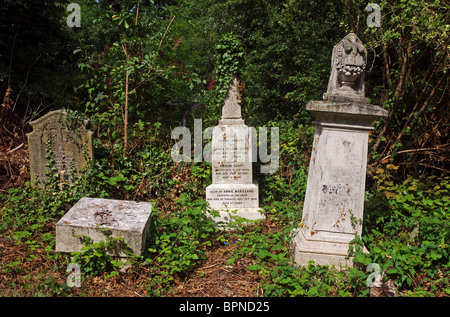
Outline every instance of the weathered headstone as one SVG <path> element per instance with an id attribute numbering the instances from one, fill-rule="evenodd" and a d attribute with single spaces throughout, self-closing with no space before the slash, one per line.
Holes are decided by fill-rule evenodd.
<path id="1" fill-rule="evenodd" d="M 151 203 L 147 202 L 143 202 L 127 201 L 84 197 L 77 202 L 56 224 L 56 241 L 55 248 L 57 252 L 79 252 L 83 246 L 79 236 L 87 236 L 91 238 L 93 242 L 97 242 L 107 240 L 103 231 L 108 231 L 111 237 L 122 237 L 125 243 L 128 244 L 132 252 L 139 255 L 144 252 L 146 240 L 150 228 L 151 208 Z M 124 250 L 117 250 L 117 256 L 126 256 Z"/>
<path id="2" fill-rule="evenodd" d="M 253 159 L 252 146 L 252 130 L 244 124 L 241 114 L 239 82 L 236 78 L 234 78 L 226 96 L 219 125 L 214 128 L 212 135 L 211 149 L 212 177 L 212 184 L 206 188 L 206 199 L 209 203 L 211 209 L 219 211 L 220 216 L 213 219 L 217 222 L 228 222 L 232 221 L 232 216 L 235 216 L 251 220 L 261 219 L 265 218 L 259 206 L 259 201 L 258 184 L 253 182 L 252 163 Z"/>
<path id="3" fill-rule="evenodd" d="M 82 168 L 86 165 L 87 161 L 93 159 L 92 132 L 88 131 L 85 126 L 85 122 L 69 123 L 66 119 L 65 111 L 57 110 L 48 113 L 42 117 L 30 123 L 33 128 L 32 132 L 27 134 L 29 146 L 30 172 L 33 182 L 37 177 L 41 183 L 46 180 L 47 149 L 47 142 L 49 141 L 60 177 L 65 180 L 70 180 L 71 171 L 73 166 L 76 170 L 74 174 L 78 174 Z"/>
<path id="4" fill-rule="evenodd" d="M 352 266 L 352 258 L 347 259 L 349 243 L 355 236 L 361 234 L 362 226 L 369 131 L 373 129 L 371 125 L 376 119 L 387 115 L 387 111 L 377 106 L 368 104 L 364 94 L 364 71 L 366 63 L 367 52 L 362 43 L 354 33 L 350 33 L 333 48 L 332 68 L 328 90 L 324 97 L 324 101 L 310 101 L 305 108 L 315 116 L 315 132 L 301 224 L 294 239 L 294 250 L 295 260 L 298 265 L 307 265 L 311 259 L 317 264 L 341 266 Z"/>

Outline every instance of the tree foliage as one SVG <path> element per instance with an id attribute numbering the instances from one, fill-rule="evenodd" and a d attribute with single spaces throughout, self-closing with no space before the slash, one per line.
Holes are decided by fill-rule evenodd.
<path id="1" fill-rule="evenodd" d="M 382 14 L 380 28 L 366 28 L 363 19 L 358 18 L 365 5 L 362 1 L 353 1 L 348 8 L 355 8 L 348 15 L 348 28 L 360 33 L 371 54 L 369 74 L 369 93 L 374 103 L 379 104 L 389 111 L 388 118 L 380 121 L 378 133 L 373 144 L 373 150 L 380 154 L 375 156 L 377 162 L 388 160 L 402 166 L 400 171 L 420 174 L 448 172 L 448 141 L 449 95 L 448 91 L 449 79 L 448 75 L 449 65 L 449 5 L 447 1 L 381 1 L 380 6 Z"/>
<path id="2" fill-rule="evenodd" d="M 29 119 L 45 106 L 56 108 L 64 106 L 79 110 L 91 118 L 100 138 L 108 143 L 111 151 L 116 147 L 133 147 L 135 129 L 148 122 L 162 122 L 167 129 L 201 116 L 205 120 L 217 120 L 217 104 L 224 93 L 221 70 L 223 54 L 219 49 L 229 33 L 239 40 L 240 59 L 237 71 L 245 85 L 242 102 L 243 112 L 249 125 L 261 125 L 273 120 L 292 120 L 296 123 L 310 124 L 312 117 L 304 108 L 308 100 L 320 100 L 328 81 L 332 47 L 349 31 L 356 32 L 369 49 L 369 66 L 367 76 L 367 93 L 372 102 L 389 110 L 389 117 L 377 122 L 376 136 L 373 140 L 372 165 L 387 160 L 401 165 L 400 171 L 420 174 L 448 172 L 446 165 L 448 122 L 448 3 L 444 1 L 380 1 L 381 27 L 368 27 L 366 2 L 359 0 L 347 0 L 340 4 L 321 1 L 223 0 L 219 1 L 81 0 L 81 28 L 69 28 L 66 24 L 66 2 L 6 1 L 1 7 L 5 32 L 0 41 L 2 71 L 0 75 L 3 92 L 11 85 L 10 98 L 17 103 L 14 110 Z"/>

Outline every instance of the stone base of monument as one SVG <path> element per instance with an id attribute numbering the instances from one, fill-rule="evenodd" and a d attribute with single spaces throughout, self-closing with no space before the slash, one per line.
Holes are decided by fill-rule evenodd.
<path id="1" fill-rule="evenodd" d="M 265 216 L 261 208 L 259 208 L 258 189 L 258 184 L 211 184 L 206 189 L 206 196 L 211 209 L 218 211 L 219 215 L 216 216 L 209 213 L 208 218 L 217 223 L 229 223 L 235 221 L 239 218 L 250 220 L 264 220 Z"/>
<path id="2" fill-rule="evenodd" d="M 310 101 L 305 108 L 315 115 L 315 131 L 313 149 L 310 162 L 302 219 L 302 227 L 298 231 L 293 241 L 295 260 L 298 265 L 306 265 L 313 259 L 315 264 L 326 265 L 333 265 L 337 268 L 353 266 L 352 259 L 348 257 L 349 242 L 357 235 L 361 235 L 364 205 L 365 177 L 369 133 L 372 129 L 371 124 L 375 119 L 385 114 L 385 110 L 369 104 L 342 103 L 323 101 Z"/>
<path id="3" fill-rule="evenodd" d="M 313 259 L 315 264 L 336 266 L 336 268 L 353 266 L 352 259 L 348 257 L 349 242 L 357 235 L 361 235 L 364 204 L 365 181 L 369 133 L 372 129 L 371 124 L 375 119 L 387 113 L 379 107 L 367 104 L 357 104 L 348 102 L 310 101 L 305 108 L 313 113 L 315 118 L 315 131 L 313 149 L 310 162 L 302 219 L 302 227 L 297 233 L 294 239 L 294 250 L 295 260 L 298 265 L 306 265 Z"/>
<path id="4" fill-rule="evenodd" d="M 56 224 L 56 244 L 55 248 L 57 252 L 67 252 L 67 253 L 80 251 L 83 245 L 80 239 L 81 236 L 87 236 L 91 238 L 93 242 L 98 242 L 106 239 L 105 232 L 113 238 L 118 237 L 122 237 L 124 241 L 130 248 L 133 253 L 140 255 L 144 252 L 146 239 L 150 228 L 151 208 L 151 203 L 130 201 L 90 198 L 84 197 L 77 202 Z M 115 256 L 125 257 L 126 253 L 122 250 L 116 250 Z"/>
<path id="5" fill-rule="evenodd" d="M 353 267 L 353 257 L 348 256 L 349 243 L 341 243 L 330 241 L 308 240 L 302 229 L 299 229 L 293 240 L 294 248 L 294 256 L 296 264 L 300 266 L 307 266 L 312 259 L 316 265 L 325 265 L 334 266 L 338 269 L 348 267 Z"/>
<path id="6" fill-rule="evenodd" d="M 223 224 L 228 223 L 235 222 L 237 219 L 241 219 L 244 223 L 248 224 L 256 220 L 264 220 L 265 216 L 262 208 L 245 208 L 235 209 L 229 208 L 231 209 L 223 209 L 219 210 L 213 209 L 218 212 L 219 216 L 215 216 L 208 211 L 208 219 L 218 224 L 223 223 Z"/>

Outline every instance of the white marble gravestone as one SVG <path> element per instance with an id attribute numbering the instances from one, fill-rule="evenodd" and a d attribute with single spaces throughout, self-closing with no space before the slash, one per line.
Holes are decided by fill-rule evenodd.
<path id="1" fill-rule="evenodd" d="M 372 129 L 372 123 L 379 118 L 387 115 L 387 111 L 377 106 L 368 104 L 364 96 L 364 72 L 367 52 L 355 34 L 350 33 L 333 48 L 332 69 L 328 90 L 324 97 L 325 101 L 310 101 L 305 108 L 315 116 L 315 132 L 302 217 L 302 221 L 294 239 L 294 250 L 295 260 L 298 265 L 307 265 L 310 260 L 322 265 L 352 266 L 352 258 L 347 258 L 350 241 L 357 235 L 361 235 L 363 214 L 366 171 L 369 133 Z"/>
<path id="2" fill-rule="evenodd" d="M 151 203 L 147 202 L 141 202 L 105 199 L 84 197 L 77 202 L 56 224 L 56 241 L 55 248 L 57 252 L 79 252 L 83 246 L 80 240 L 79 236 L 89 236 L 95 243 L 107 239 L 102 231 L 107 230 L 112 237 L 122 237 L 133 253 L 140 255 L 145 251 L 145 245 L 150 227 L 151 210 Z M 123 257 L 127 255 L 121 249 L 115 255 Z"/>
<path id="3" fill-rule="evenodd" d="M 252 220 L 263 219 L 265 218 L 259 206 L 258 184 L 253 182 L 252 165 L 252 140 L 251 129 L 245 125 L 241 115 L 239 84 L 238 80 L 234 78 L 226 97 L 222 111 L 222 115 L 218 125 L 213 130 L 211 146 L 212 180 L 212 184 L 206 188 L 206 199 L 209 203 L 210 208 L 219 211 L 219 217 L 211 217 L 216 222 L 231 222 L 234 216 Z"/>

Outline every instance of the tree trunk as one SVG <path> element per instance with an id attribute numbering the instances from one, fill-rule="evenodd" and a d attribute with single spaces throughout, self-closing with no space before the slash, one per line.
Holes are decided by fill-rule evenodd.
<path id="1" fill-rule="evenodd" d="M 125 93 L 125 97 L 124 116 L 124 148 L 123 157 L 126 157 L 126 155 L 128 144 L 128 102 L 129 90 L 128 92 L 129 86 L 129 74 L 128 70 L 126 70 L 126 74 Z M 127 54 L 127 62 L 129 58 Z"/>
<path id="2" fill-rule="evenodd" d="M 404 87 L 407 80 L 410 74 L 411 70 L 409 61 L 409 57 L 411 50 L 411 42 L 409 38 L 406 38 L 403 40 L 408 41 L 406 52 L 405 50 L 403 54 L 402 63 L 399 75 L 399 79 L 394 92 L 393 101 L 392 105 L 390 109 L 384 125 L 380 131 L 377 138 L 374 148 L 375 152 L 377 150 L 381 143 L 382 138 L 389 129 L 397 109 L 400 103 L 399 102 L 404 93 Z M 391 82 L 390 73 L 386 74 L 388 82 L 389 83 Z M 388 55 L 384 55 L 385 60 Z M 387 65 L 387 70 L 389 73 L 389 68 Z"/>

